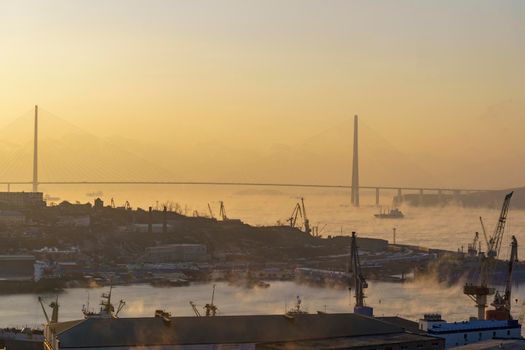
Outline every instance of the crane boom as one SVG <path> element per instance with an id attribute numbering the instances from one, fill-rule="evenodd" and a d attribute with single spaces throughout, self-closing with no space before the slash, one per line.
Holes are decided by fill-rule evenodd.
<path id="1" fill-rule="evenodd" d="M 351 271 L 353 276 L 355 292 L 355 296 L 356 304 L 355 302 L 354 312 L 357 313 L 369 316 L 373 316 L 373 308 L 365 306 L 364 300 L 365 298 L 364 289 L 369 288 L 366 280 L 361 271 L 361 266 L 359 258 L 357 243 L 357 237 L 355 232 L 352 232 L 351 243 L 350 258 L 350 262 L 349 267 L 351 267 Z"/>
<path id="2" fill-rule="evenodd" d="M 220 214 L 219 214 L 223 222 L 228 220 L 228 218 L 226 214 L 224 203 L 223 201 L 220 201 Z"/>
<path id="3" fill-rule="evenodd" d="M 491 303 L 495 308 L 495 310 L 487 310 L 487 319 L 499 319 L 510 320 L 512 319 L 511 312 L 511 303 L 512 281 L 512 274 L 514 263 L 518 261 L 518 251 L 517 253 L 518 244 L 515 236 L 512 236 L 511 251 L 508 266 L 506 281 L 505 290 L 503 294 L 496 292 L 493 303 Z"/>
<path id="4" fill-rule="evenodd" d="M 49 322 L 50 324 L 50 320 L 48 315 L 43 304 L 43 301 L 41 297 L 38 297 L 38 300 L 42 308 L 45 318 L 48 324 Z"/>
<path id="5" fill-rule="evenodd" d="M 488 250 L 489 245 L 489 241 L 485 227 L 483 220 L 484 219 L 480 216 L 479 218 L 482 229 L 482 230 L 487 248 Z"/>
<path id="6" fill-rule="evenodd" d="M 513 192 L 509 192 L 505 197 L 497 224 L 494 233 L 492 237 L 493 243 L 493 254 L 497 257 L 500 251 L 502 240 L 503 235 L 507 219 L 508 212 L 511 198 L 512 198 Z"/>
<path id="7" fill-rule="evenodd" d="M 309 235 L 311 234 L 311 230 L 309 221 L 306 214 L 305 206 L 304 202 L 304 198 L 301 198 L 302 210 L 303 217 L 304 223 L 304 231 Z"/>
<path id="8" fill-rule="evenodd" d="M 193 311 L 197 317 L 201 317 L 201 315 L 196 306 L 194 302 L 192 301 L 189 302 L 193 310 Z"/>

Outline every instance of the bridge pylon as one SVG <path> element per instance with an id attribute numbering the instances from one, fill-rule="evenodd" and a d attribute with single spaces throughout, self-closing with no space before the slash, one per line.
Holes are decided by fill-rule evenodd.
<path id="1" fill-rule="evenodd" d="M 358 115 L 354 115 L 354 131 L 353 154 L 353 158 L 352 177 L 351 198 L 351 202 L 355 207 L 359 207 L 359 176 L 358 143 Z"/>

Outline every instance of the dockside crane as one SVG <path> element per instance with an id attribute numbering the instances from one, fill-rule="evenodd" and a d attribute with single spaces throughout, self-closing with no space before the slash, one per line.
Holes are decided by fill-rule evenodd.
<path id="1" fill-rule="evenodd" d="M 473 240 L 471 244 L 470 242 L 468 245 L 467 253 L 468 251 L 468 256 L 473 257 L 477 256 L 480 251 L 481 253 L 481 243 L 479 240 L 479 232 L 475 232 L 475 235 Z"/>
<path id="2" fill-rule="evenodd" d="M 512 235 L 511 246 L 511 251 L 508 264 L 507 276 L 506 281 L 505 290 L 502 295 L 498 290 L 494 297 L 494 301 L 490 304 L 496 309 L 487 311 L 487 319 L 500 320 L 512 320 L 511 311 L 511 302 L 512 280 L 512 276 L 513 266 L 515 262 L 518 262 L 518 252 L 517 250 L 518 246 L 517 239 Z"/>
<path id="3" fill-rule="evenodd" d="M 194 313 L 195 313 L 195 316 L 200 317 L 201 317 L 201 315 L 197 308 L 195 303 L 193 301 L 189 301 L 189 305 L 190 304 L 192 308 Z"/>
<path id="4" fill-rule="evenodd" d="M 293 211 L 292 212 L 291 216 L 287 220 L 292 228 L 296 228 L 296 225 L 298 217 L 302 217 L 302 212 L 301 207 L 299 203 L 296 203 L 296 204 Z"/>
<path id="5" fill-rule="evenodd" d="M 208 207 L 210 215 L 210 218 L 212 219 L 216 218 L 215 217 L 213 213 L 210 203 L 208 203 Z"/>
<path id="6" fill-rule="evenodd" d="M 59 304 L 58 303 L 58 296 L 57 296 L 55 301 L 51 302 L 49 306 L 52 310 L 52 314 L 50 319 L 46 311 L 45 307 L 43 303 L 43 299 L 40 297 L 38 297 L 38 300 L 42 308 L 45 317 L 48 324 L 53 323 L 57 323 L 58 321 Z"/>
<path id="7" fill-rule="evenodd" d="M 226 214 L 224 203 L 223 201 L 220 201 L 220 211 L 219 216 L 221 217 L 222 221 L 227 221 L 228 219 L 227 215 Z"/>
<path id="8" fill-rule="evenodd" d="M 308 234 L 308 235 L 312 235 L 312 228 L 311 228 L 309 220 L 306 214 L 306 211 L 304 202 L 304 198 L 300 197 L 300 202 L 296 203 L 291 215 L 287 220 L 292 228 L 296 228 L 297 226 L 297 221 L 300 216 L 303 220 L 303 224 L 304 232 Z"/>
<path id="9" fill-rule="evenodd" d="M 205 305 L 204 307 L 206 316 L 216 316 L 216 315 L 218 308 L 214 303 L 214 299 L 215 289 L 216 285 L 214 283 L 213 287 L 211 299 L 211 301 L 210 303 Z"/>
<path id="10" fill-rule="evenodd" d="M 311 230 L 309 221 L 307 217 L 306 212 L 304 201 L 304 198 L 301 198 L 302 213 L 304 222 L 304 232 L 308 234 L 309 235 L 311 234 Z"/>
<path id="11" fill-rule="evenodd" d="M 350 254 L 350 262 L 349 267 L 351 270 L 347 272 L 352 274 L 354 283 L 355 293 L 354 292 L 355 302 L 354 313 L 370 316 L 374 315 L 373 314 L 373 308 L 365 306 L 364 300 L 365 296 L 364 289 L 368 288 L 368 284 L 365 278 L 362 273 L 360 261 L 358 252 L 357 239 L 356 232 L 352 232 Z M 351 291 L 351 287 L 349 287 L 349 291 Z"/>
<path id="12" fill-rule="evenodd" d="M 467 283 L 464 287 L 463 292 L 473 300 L 478 310 L 478 319 L 481 320 L 485 319 L 485 312 L 487 305 L 487 297 L 495 292 L 494 288 L 489 288 L 488 285 L 490 274 L 494 265 L 494 261 L 499 254 L 510 202 L 513 192 L 509 192 L 505 197 L 497 224 L 494 232 L 491 237 L 487 237 L 486 231 L 482 219 L 480 218 L 484 235 L 487 245 L 487 254 L 479 254 L 480 262 L 480 275 L 479 284 L 475 285 L 471 283 Z"/>
<path id="13" fill-rule="evenodd" d="M 505 197 L 500 214 L 496 227 L 492 236 L 488 242 L 487 257 L 497 258 L 499 254 L 501 246 L 503 235 L 505 228 L 511 197 L 512 199 L 513 192 L 509 192 Z"/>

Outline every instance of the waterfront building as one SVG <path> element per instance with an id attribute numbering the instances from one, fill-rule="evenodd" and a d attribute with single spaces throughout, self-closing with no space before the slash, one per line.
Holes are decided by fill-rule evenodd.
<path id="1" fill-rule="evenodd" d="M 444 340 L 426 335 L 407 332 L 403 327 L 373 318 L 351 313 L 327 314 L 317 314 L 274 315 L 221 316 L 207 317 L 161 317 L 139 318 L 90 318 L 82 320 L 49 324 L 45 327 L 46 349 L 51 350 L 74 349 L 79 350 L 115 349 L 124 350 L 138 349 L 175 350 L 281 350 L 294 348 L 301 349 L 402 350 L 444 350 Z"/>
<path id="2" fill-rule="evenodd" d="M 517 320 L 474 320 L 459 322 L 447 322 L 441 318 L 440 314 L 426 314 L 419 322 L 419 327 L 421 331 L 426 331 L 429 335 L 445 339 L 445 346 L 447 349 L 459 346 L 466 345 L 486 340 L 495 339 L 516 339 L 521 338 L 521 326 Z"/>

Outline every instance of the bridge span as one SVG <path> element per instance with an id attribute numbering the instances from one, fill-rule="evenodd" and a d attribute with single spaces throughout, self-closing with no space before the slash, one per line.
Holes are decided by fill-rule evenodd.
<path id="1" fill-rule="evenodd" d="M 202 181 L 39 181 L 37 185 L 116 185 L 177 185 L 200 186 L 241 186 L 264 187 L 320 188 L 333 189 L 352 189 L 352 185 L 322 184 L 290 183 L 245 182 Z M 378 185 L 370 186 L 361 186 L 360 184 L 359 189 L 368 190 L 375 190 L 375 204 L 380 206 L 380 193 L 382 190 L 397 191 L 398 198 L 402 198 L 403 192 L 409 191 L 418 193 L 422 196 L 427 192 L 435 193 L 441 195 L 447 193 L 457 195 L 465 193 L 481 192 L 498 191 L 493 189 L 455 188 L 420 187 L 400 186 L 382 186 Z M 9 192 L 12 185 L 34 185 L 34 181 L 2 181 L 0 185 L 6 185 Z"/>

